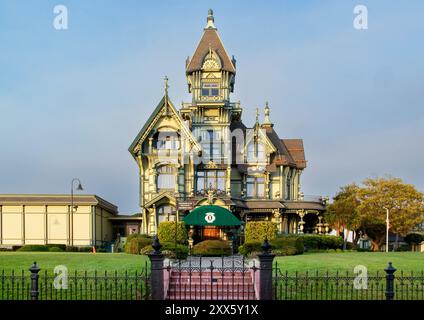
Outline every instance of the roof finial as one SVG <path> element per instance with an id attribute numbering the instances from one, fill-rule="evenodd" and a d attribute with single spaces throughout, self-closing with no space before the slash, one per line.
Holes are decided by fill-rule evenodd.
<path id="1" fill-rule="evenodd" d="M 169 77 L 165 76 L 164 81 L 164 88 L 165 94 L 167 97 L 168 93 L 168 89 L 169 87 L 168 82 L 168 78 Z"/>
<path id="2" fill-rule="evenodd" d="M 214 24 L 214 20 L 213 11 L 214 10 L 210 9 L 208 10 L 207 23 L 207 24 L 205 28 L 206 29 L 210 28 L 215 29 L 216 29 L 215 25 Z"/>
<path id="3" fill-rule="evenodd" d="M 165 76 L 164 81 L 164 92 L 165 106 L 165 110 L 164 112 L 165 116 L 168 116 L 168 89 L 169 87 L 168 82 L 168 78 L 169 77 Z"/>
<path id="4" fill-rule="evenodd" d="M 264 121 L 263 125 L 269 126 L 273 126 L 273 124 L 271 122 L 269 117 L 270 113 L 270 109 L 268 104 L 268 100 L 265 105 L 264 114 Z"/>
<path id="5" fill-rule="evenodd" d="M 256 123 L 258 126 L 259 122 L 259 108 L 256 108 Z"/>

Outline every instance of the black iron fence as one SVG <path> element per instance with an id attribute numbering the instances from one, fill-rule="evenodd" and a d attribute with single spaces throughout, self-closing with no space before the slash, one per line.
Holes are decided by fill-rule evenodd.
<path id="1" fill-rule="evenodd" d="M 276 263 L 273 272 L 274 300 L 424 300 L 424 271 L 417 273 L 406 273 L 401 271 L 396 273 L 396 269 L 389 262 L 389 267 L 382 272 L 376 272 L 375 274 L 361 275 L 356 275 L 348 272 L 344 273 L 318 273 L 320 272 L 299 274 L 298 272 L 292 273 L 282 271 Z"/>
<path id="2" fill-rule="evenodd" d="M 263 252 L 258 255 L 258 263 L 248 261 L 242 256 L 223 257 L 217 258 L 191 257 L 186 260 L 170 261 L 166 263 L 159 241 L 156 237 L 153 246 L 154 252 L 149 254 L 150 266 L 146 263 L 140 271 L 119 273 L 77 272 L 70 274 L 52 275 L 45 270 L 41 272 L 36 263 L 27 271 L 7 273 L 0 271 L 0 300 L 142 300 L 149 299 L 158 300 L 169 299 L 178 300 L 182 299 L 199 300 L 319 300 L 424 300 L 424 271 L 417 273 L 397 272 L 390 262 L 384 273 L 369 274 L 362 272 L 355 275 L 348 273 L 297 273 L 291 274 L 280 269 L 277 263 L 273 266 L 274 255 L 270 251 L 270 245 L 266 239 L 262 246 Z"/>
<path id="3" fill-rule="evenodd" d="M 0 274 L 0 300 L 144 300 L 149 299 L 150 294 L 149 270 L 146 264 L 141 271 L 118 273 L 117 271 L 100 273 L 96 272 L 75 272 L 68 274 L 66 278 L 49 274 L 46 270 L 41 272 L 35 262 L 29 271 L 22 271 L 18 273 L 12 272 L 7 274 L 2 270 Z"/>

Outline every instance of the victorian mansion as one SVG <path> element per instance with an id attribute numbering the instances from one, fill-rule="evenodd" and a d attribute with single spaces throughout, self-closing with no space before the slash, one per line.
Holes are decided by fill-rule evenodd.
<path id="1" fill-rule="evenodd" d="M 263 122 L 259 118 L 259 110 L 256 111 L 256 119 L 251 126 L 242 119 L 242 107 L 240 102 L 231 102 L 231 94 L 234 90 L 236 77 L 236 60 L 228 54 L 217 31 L 212 10 L 209 10 L 206 26 L 200 41 L 192 57 L 186 60 L 186 75 L 188 90 L 193 100 L 177 109 L 168 95 L 167 78 L 163 97 L 129 148 L 139 168 L 140 232 L 153 235 L 162 221 L 185 221 L 192 229 L 196 228 L 198 237 L 202 239 L 220 238 L 224 239 L 235 232 L 242 232 L 244 223 L 254 220 L 275 221 L 281 233 L 319 233 L 327 231 L 321 216 L 325 209 L 325 200 L 321 197 L 305 197 L 300 189 L 300 180 L 307 163 L 302 139 L 281 139 L 273 125 L 269 105 L 265 104 Z"/>

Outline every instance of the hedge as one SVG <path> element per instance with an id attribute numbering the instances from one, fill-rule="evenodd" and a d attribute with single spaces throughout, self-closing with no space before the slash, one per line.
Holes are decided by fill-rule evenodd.
<path id="1" fill-rule="evenodd" d="M 230 246 L 228 242 L 227 241 L 219 240 L 206 240 L 201 242 L 200 242 L 193 246 L 192 253 L 193 255 L 214 256 L 227 256 L 232 254 L 232 251 Z"/>
<path id="2" fill-rule="evenodd" d="M 276 238 L 278 229 L 276 223 L 269 221 L 252 221 L 246 223 L 245 232 L 245 242 L 263 242 L 265 238 L 272 240 Z"/>
<path id="3" fill-rule="evenodd" d="M 271 249 L 272 253 L 278 256 L 284 256 L 302 254 L 304 250 L 304 246 L 302 237 L 296 236 L 286 236 L 282 237 L 276 238 L 270 241 Z M 262 252 L 261 246 L 263 242 L 256 241 L 254 242 L 247 242 L 239 247 L 239 253 L 248 256 L 254 256 Z"/>
<path id="4" fill-rule="evenodd" d="M 149 236 L 141 234 L 132 234 L 127 237 L 127 239 L 124 248 L 125 253 L 132 254 L 140 254 L 140 250 L 145 247 L 149 245 L 151 245 L 153 240 Z"/>
<path id="5" fill-rule="evenodd" d="M 175 259 L 186 259 L 188 255 L 189 250 L 187 246 L 185 245 L 179 244 L 175 244 L 175 242 L 163 242 L 165 243 L 160 243 L 162 244 L 161 251 L 167 258 Z M 154 250 L 152 246 L 151 245 L 147 245 L 140 250 L 139 254 L 146 255 L 152 253 Z"/>
<path id="6" fill-rule="evenodd" d="M 184 222 L 178 222 L 164 221 L 159 224 L 158 231 L 158 237 L 160 242 L 175 242 L 175 238 L 177 238 L 177 243 L 181 244 L 185 244 L 187 241 L 187 230 L 185 226 Z M 177 234 L 175 229 L 177 224 Z"/>
<path id="7" fill-rule="evenodd" d="M 307 250 L 316 250 L 337 249 L 342 248 L 343 244 L 343 238 L 339 236 L 327 235 L 309 234 L 306 234 L 302 235 L 298 235 L 303 238 L 303 241 L 305 246 Z"/>
<path id="8" fill-rule="evenodd" d="M 60 244 L 49 244 L 45 245 L 25 245 L 18 249 L 17 250 L 17 251 L 28 252 L 64 252 L 66 249 L 66 245 Z"/>

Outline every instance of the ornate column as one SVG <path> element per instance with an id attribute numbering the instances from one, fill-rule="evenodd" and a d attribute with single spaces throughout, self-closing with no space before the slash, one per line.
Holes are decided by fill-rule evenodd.
<path id="1" fill-rule="evenodd" d="M 179 179 L 181 167 L 179 166 L 177 166 L 175 172 L 175 186 L 174 190 L 175 194 L 179 195 Z"/>
<path id="2" fill-rule="evenodd" d="M 149 138 L 148 139 L 148 146 L 149 154 L 151 155 L 153 152 L 153 138 L 151 137 Z"/>
<path id="3" fill-rule="evenodd" d="M 303 234 L 304 227 L 305 221 L 304 223 L 303 219 L 306 214 L 305 210 L 303 209 L 301 210 L 297 210 L 296 212 L 299 216 L 300 217 L 299 226 L 299 233 L 302 234 Z"/>
<path id="4" fill-rule="evenodd" d="M 153 204 L 153 209 L 150 216 L 150 224 L 153 228 L 152 229 L 154 230 L 150 230 L 150 233 L 154 233 L 153 234 L 157 233 L 157 213 L 156 206 L 157 205 Z"/>
<path id="5" fill-rule="evenodd" d="M 227 196 L 231 196 L 231 166 L 229 166 L 227 167 L 226 182 L 226 190 Z"/>
<path id="6" fill-rule="evenodd" d="M 153 193 L 157 193 L 157 176 L 158 174 L 156 168 L 152 168 L 151 171 L 151 179 L 150 183 L 151 187 L 149 191 L 150 191 L 151 195 Z M 152 199 L 152 196 L 149 198 Z"/>
<path id="7" fill-rule="evenodd" d="M 267 172 L 265 174 L 265 196 L 268 200 L 270 197 L 270 174 L 271 173 Z"/>
<path id="8" fill-rule="evenodd" d="M 282 225 L 281 216 L 282 216 L 278 209 L 274 210 L 273 211 L 274 221 L 277 223 L 278 233 L 281 233 L 282 231 Z"/>

